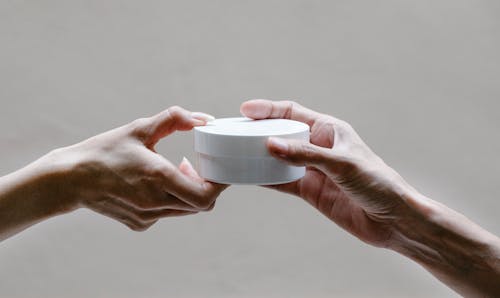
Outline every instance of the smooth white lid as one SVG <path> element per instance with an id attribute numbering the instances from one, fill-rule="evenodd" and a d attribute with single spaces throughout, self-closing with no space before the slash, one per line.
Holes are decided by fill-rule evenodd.
<path id="1" fill-rule="evenodd" d="M 309 141 L 309 126 L 301 122 L 285 119 L 274 119 L 254 120 L 243 117 L 238 117 L 234 118 L 224 118 L 218 119 L 208 122 L 206 126 L 195 127 L 194 131 L 195 137 L 194 148 L 196 152 L 214 156 L 231 156 L 245 158 L 266 157 L 270 156 L 265 145 L 268 137 L 273 136 L 305 140 Z"/>
<path id="2" fill-rule="evenodd" d="M 271 136 L 288 135 L 310 129 L 306 124 L 297 121 L 285 119 L 269 119 L 255 120 L 244 117 L 235 117 L 233 118 L 224 118 L 216 119 L 207 123 L 205 126 L 197 127 L 194 129 L 204 133 L 224 135 L 239 136 Z"/>

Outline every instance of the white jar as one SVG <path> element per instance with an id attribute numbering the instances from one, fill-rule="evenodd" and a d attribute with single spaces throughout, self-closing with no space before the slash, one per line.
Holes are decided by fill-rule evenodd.
<path id="1" fill-rule="evenodd" d="M 288 164 L 271 156 L 266 146 L 267 139 L 272 136 L 289 139 L 296 139 L 309 141 L 309 126 L 301 122 L 284 119 L 276 119 L 254 120 L 242 117 L 236 118 L 223 118 L 208 122 L 206 126 L 202 126 L 194 128 L 194 146 L 197 156 L 198 174 L 209 181 L 226 184 L 246 184 L 267 185 L 287 183 L 302 178 L 305 173 L 305 167 L 299 167 Z"/>

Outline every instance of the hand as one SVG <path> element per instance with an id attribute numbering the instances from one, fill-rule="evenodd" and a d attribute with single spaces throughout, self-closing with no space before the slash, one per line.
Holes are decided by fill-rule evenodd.
<path id="1" fill-rule="evenodd" d="M 268 147 L 272 155 L 289 163 L 307 166 L 306 175 L 298 181 L 270 187 L 278 190 L 300 196 L 340 226 L 365 242 L 377 246 L 388 246 L 396 222 L 405 221 L 416 216 L 410 205 L 415 191 L 393 170 L 371 151 L 349 124 L 336 118 L 310 110 L 294 102 L 286 101 L 251 100 L 242 104 L 241 109 L 242 114 L 253 119 L 276 118 L 285 118 L 307 123 L 310 127 L 310 143 L 276 138 L 269 138 Z"/>
<path id="2" fill-rule="evenodd" d="M 399 175 L 370 150 L 349 124 L 334 117 L 315 112 L 289 101 L 252 100 L 242 104 L 241 111 L 245 116 L 256 119 L 273 118 L 286 118 L 307 123 L 310 127 L 310 142 L 270 138 L 267 143 L 270 153 L 277 158 L 296 165 L 307 165 L 306 175 L 298 181 L 271 187 L 303 198 L 340 226 L 365 242 L 376 246 L 389 248 L 418 262 L 439 279 L 462 295 L 474 297 L 496 297 L 500 295 L 500 239 L 472 222 L 462 215 L 420 194 L 403 180 Z"/>
<path id="3" fill-rule="evenodd" d="M 126 125 L 91 138 L 78 144 L 55 150 L 31 165 L 30 175 L 36 171 L 36 176 L 52 176 L 56 177 L 44 185 L 50 184 L 50 200 L 44 200 L 41 204 L 52 212 L 62 213 L 81 207 L 85 207 L 112 218 L 123 223 L 135 231 L 144 230 L 163 217 L 192 214 L 201 211 L 209 210 L 214 206 L 216 198 L 226 186 L 204 181 L 185 158 L 178 167 L 155 152 L 154 147 L 159 140 L 177 130 L 185 131 L 204 124 L 211 116 L 201 113 L 191 113 L 179 107 L 172 107 L 155 116 L 136 120 Z"/>

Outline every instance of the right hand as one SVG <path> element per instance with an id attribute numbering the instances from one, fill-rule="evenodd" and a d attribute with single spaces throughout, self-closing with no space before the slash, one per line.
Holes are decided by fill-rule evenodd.
<path id="1" fill-rule="evenodd" d="M 273 138 L 268 139 L 268 149 L 273 156 L 288 163 L 307 166 L 306 176 L 297 181 L 270 187 L 281 191 L 300 196 L 340 226 L 362 240 L 372 245 L 385 247 L 390 245 L 395 225 L 401 222 L 408 222 L 410 218 L 418 217 L 413 207 L 414 200 L 421 200 L 413 189 L 392 169 L 383 162 L 361 139 L 349 124 L 336 118 L 310 110 L 294 102 L 286 101 L 251 100 L 242 104 L 241 109 L 242 114 L 253 119 L 284 118 L 304 122 L 310 126 L 310 142 Z"/>
<path id="2" fill-rule="evenodd" d="M 146 229 L 162 217 L 186 215 L 212 209 L 217 197 L 227 186 L 206 181 L 201 178 L 186 159 L 177 167 L 154 150 L 155 143 L 177 130 L 185 131 L 204 124 L 212 117 L 202 113 L 193 113 L 178 107 L 172 107 L 154 116 L 141 119 L 91 138 L 78 144 L 53 151 L 36 163 L 44 165 L 38 168 L 56 169 L 58 173 L 64 173 L 61 177 L 58 190 L 72 190 L 61 194 L 65 197 L 55 201 L 53 208 L 69 210 L 80 207 L 86 207 L 123 223 L 134 230 L 140 231 Z M 46 208 L 51 208 L 48 203 Z"/>

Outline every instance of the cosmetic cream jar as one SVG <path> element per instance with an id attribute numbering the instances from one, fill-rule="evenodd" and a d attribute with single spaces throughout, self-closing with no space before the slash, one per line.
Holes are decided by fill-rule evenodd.
<path id="1" fill-rule="evenodd" d="M 297 139 L 309 142 L 309 126 L 301 122 L 284 119 L 276 119 L 254 120 L 242 117 L 236 118 L 222 118 L 208 122 L 206 126 L 202 126 L 194 128 L 194 147 L 197 157 L 198 174 L 207 180 L 224 184 L 244 184 L 267 185 L 287 183 L 302 178 L 305 173 L 305 167 L 293 166 L 271 156 L 266 146 L 266 142 L 269 137 L 276 137 L 288 139 Z"/>

